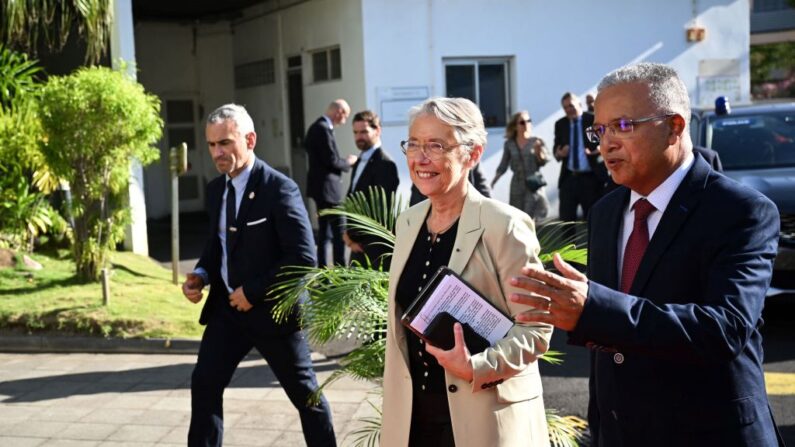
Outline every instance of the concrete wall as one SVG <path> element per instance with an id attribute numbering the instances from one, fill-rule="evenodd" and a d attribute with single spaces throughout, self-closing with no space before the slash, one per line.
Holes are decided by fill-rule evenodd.
<path id="1" fill-rule="evenodd" d="M 191 171 L 199 177 L 200 189 L 217 174 L 206 147 L 203 124 L 206 114 L 219 105 L 234 101 L 233 79 L 232 36 L 229 22 L 211 24 L 193 25 L 157 22 L 138 22 L 135 28 L 137 55 L 138 79 L 148 91 L 158 95 L 164 101 L 171 99 L 192 99 L 198 102 L 196 121 L 196 148 L 190 152 Z M 170 214 L 170 181 L 168 169 L 168 154 L 165 141 L 161 141 L 161 160 L 145 169 L 145 186 L 148 217 L 157 218 Z"/>
<path id="2" fill-rule="evenodd" d="M 554 121 L 563 116 L 560 104 L 561 93 L 570 90 L 582 96 L 593 91 L 603 75 L 619 66 L 638 61 L 665 62 L 674 66 L 687 84 L 693 100 L 697 99 L 699 68 L 703 60 L 738 59 L 741 100 L 750 99 L 749 56 L 749 5 L 747 0 L 677 0 L 654 2 L 622 0 L 607 3 L 576 0 L 561 2 L 533 0 L 362 0 L 365 43 L 365 62 L 367 105 L 378 110 L 378 88 L 426 86 L 432 96 L 445 94 L 443 58 L 506 56 L 511 57 L 512 87 L 510 95 L 513 110 L 528 109 L 534 120 L 535 132 L 552 146 Z M 492 177 L 501 156 L 503 128 L 489 129 L 489 141 L 483 163 L 487 176 Z M 395 155 L 400 155 L 398 143 L 407 135 L 407 127 L 398 125 L 384 128 L 384 145 Z M 694 3 L 697 24 L 707 29 L 707 39 L 698 43 L 686 43 L 685 30 L 694 20 Z M 543 170 L 551 184 L 556 185 L 560 164 L 553 161 Z M 506 176 L 496 186 L 495 197 L 507 202 L 509 180 Z M 408 191 L 409 183 L 407 167 L 401 163 L 401 191 Z M 553 185 L 547 191 L 557 215 L 557 190 Z"/>

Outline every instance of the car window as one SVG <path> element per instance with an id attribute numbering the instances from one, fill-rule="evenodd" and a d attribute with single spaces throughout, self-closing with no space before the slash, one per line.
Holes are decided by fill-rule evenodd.
<path id="1" fill-rule="evenodd" d="M 724 170 L 741 169 L 750 169 L 795 166 L 795 111 L 763 114 L 734 115 L 715 117 L 710 124 L 711 130 L 706 145 L 719 153 Z"/>

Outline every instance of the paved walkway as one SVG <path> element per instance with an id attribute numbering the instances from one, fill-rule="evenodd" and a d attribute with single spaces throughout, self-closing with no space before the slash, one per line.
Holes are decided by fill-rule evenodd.
<path id="1" fill-rule="evenodd" d="M 0 353 L 0 447 L 73 446 L 185 446 L 190 409 L 189 381 L 196 355 L 156 354 L 22 354 Z M 297 413 L 264 361 L 252 355 L 242 362 L 225 394 L 225 446 L 300 446 L 304 444 Z M 356 419 L 377 414 L 368 403 L 369 398 L 380 408 L 380 400 L 372 384 L 342 378 L 325 392 L 333 412 L 334 424 L 340 445 L 351 445 L 351 439 L 343 440 L 346 434 L 360 426 Z M 335 362 L 316 356 L 315 369 L 321 381 L 330 375 L 337 367 Z"/>

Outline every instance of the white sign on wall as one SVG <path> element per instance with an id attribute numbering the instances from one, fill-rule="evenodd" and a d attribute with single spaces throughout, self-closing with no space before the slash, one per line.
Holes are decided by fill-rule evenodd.
<path id="1" fill-rule="evenodd" d="M 378 87 L 376 91 L 379 108 L 379 113 L 383 125 L 404 125 L 408 123 L 408 110 L 412 107 L 420 103 L 429 97 L 429 87 Z"/>
<path id="2" fill-rule="evenodd" d="M 701 107 L 713 107 L 715 99 L 721 96 L 725 96 L 729 99 L 730 103 L 737 103 L 741 102 L 741 92 L 739 76 L 708 76 L 710 77 L 698 76 L 698 105 Z"/>
<path id="3" fill-rule="evenodd" d="M 729 99 L 730 103 L 740 103 L 742 98 L 741 81 L 741 64 L 739 59 L 704 59 L 699 62 L 699 72 L 697 78 L 697 105 L 701 107 L 713 107 L 715 99 L 721 96 L 725 96 Z"/>

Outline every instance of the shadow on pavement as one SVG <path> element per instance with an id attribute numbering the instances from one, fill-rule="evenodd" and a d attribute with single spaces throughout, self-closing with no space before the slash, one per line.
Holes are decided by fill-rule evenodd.
<path id="1" fill-rule="evenodd" d="M 35 402 L 84 395 L 91 395 L 103 393 L 138 391 L 169 390 L 177 388 L 189 388 L 193 364 L 184 363 L 172 365 L 117 371 L 76 373 L 7 381 L 0 383 L 0 394 L 5 395 L 4 403 L 14 403 Z M 280 384 L 268 366 L 260 359 L 252 355 L 242 362 L 236 371 L 232 381 L 228 388 L 279 388 Z M 339 367 L 333 363 L 314 365 L 315 372 L 331 371 Z"/>

